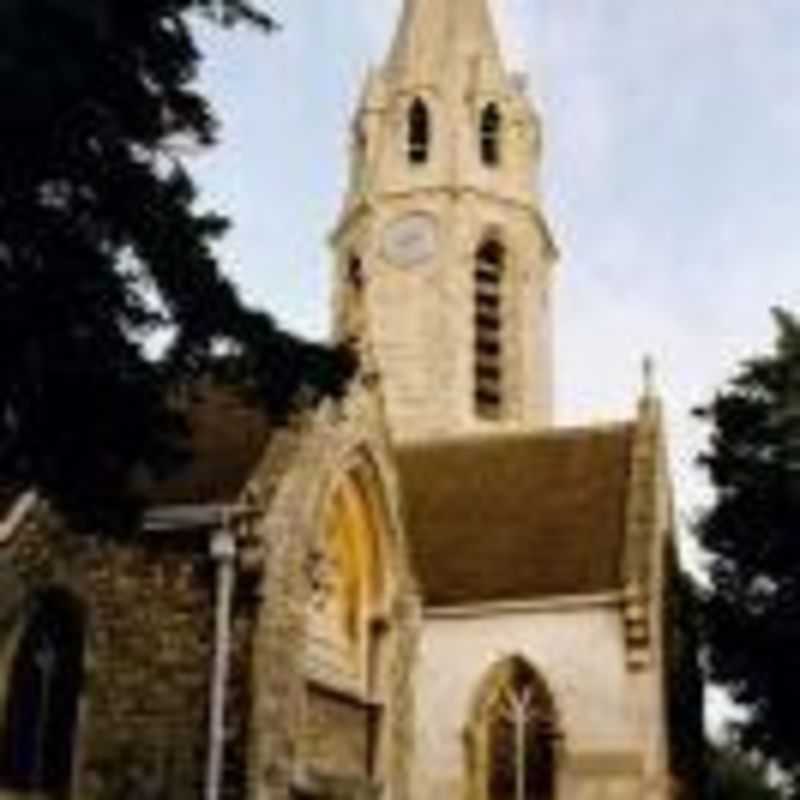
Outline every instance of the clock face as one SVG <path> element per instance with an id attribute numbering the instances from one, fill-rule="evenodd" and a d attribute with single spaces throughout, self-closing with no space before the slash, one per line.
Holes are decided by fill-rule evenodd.
<path id="1" fill-rule="evenodd" d="M 422 263 L 429 260 L 435 255 L 437 248 L 437 227 L 435 218 L 428 214 L 419 212 L 406 215 L 395 220 L 388 225 L 384 234 L 383 248 L 385 256 L 389 261 L 398 266 L 409 266 Z"/>

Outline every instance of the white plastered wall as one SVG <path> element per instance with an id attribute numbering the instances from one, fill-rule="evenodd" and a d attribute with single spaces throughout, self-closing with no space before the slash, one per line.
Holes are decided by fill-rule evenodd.
<path id="1" fill-rule="evenodd" d="M 414 795 L 418 800 L 459 800 L 468 796 L 464 735 L 470 717 L 473 700 L 489 670 L 503 658 L 520 655 L 538 670 L 553 694 L 563 735 L 558 782 L 559 800 L 627 800 L 645 794 L 648 730 L 656 722 L 644 709 L 652 708 L 643 695 L 642 674 L 634 675 L 627 668 L 619 601 L 615 596 L 597 596 L 478 610 L 461 609 L 455 615 L 428 611 L 423 625 L 416 680 L 416 707 L 417 723 Z"/>

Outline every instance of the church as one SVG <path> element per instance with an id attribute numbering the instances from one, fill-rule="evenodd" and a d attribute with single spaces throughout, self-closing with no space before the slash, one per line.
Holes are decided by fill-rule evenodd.
<path id="1" fill-rule="evenodd" d="M 351 126 L 350 184 L 332 233 L 333 337 L 358 351 L 361 368 L 342 399 L 326 401 L 279 427 L 210 382 L 187 396 L 195 457 L 182 472 L 148 487 L 148 510 L 135 537 L 71 531 L 36 493 L 0 497 L 0 798 L 331 800 L 663 800 L 693 793 L 676 755 L 683 722 L 672 710 L 676 684 L 691 708 L 694 691 L 676 666 L 670 589 L 674 562 L 674 514 L 660 402 L 649 379 L 630 418 L 578 428 L 556 426 L 553 405 L 553 278 L 559 256 L 538 192 L 542 126 L 524 79 L 506 69 L 487 0 L 407 0 L 384 65 L 369 74 Z"/>

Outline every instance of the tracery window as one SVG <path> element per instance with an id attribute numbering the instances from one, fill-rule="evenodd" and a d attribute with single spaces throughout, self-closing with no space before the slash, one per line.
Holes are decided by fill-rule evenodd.
<path id="1" fill-rule="evenodd" d="M 552 699 L 545 685 L 536 672 L 522 658 L 512 658 L 496 669 L 490 681 L 480 712 L 479 739 L 483 752 L 479 797 L 483 800 L 554 800 L 555 790 L 557 726 L 555 722 Z"/>
<path id="2" fill-rule="evenodd" d="M 83 672 L 84 625 L 82 611 L 74 599 L 61 590 L 50 590 L 38 596 L 30 620 L 22 634 L 10 672 L 2 742 L 0 746 L 0 785 L 13 790 L 37 792 L 59 797 L 68 796 L 72 775 L 73 755 L 77 731 L 79 697 L 82 689 Z"/>
<path id="3" fill-rule="evenodd" d="M 431 129 L 430 112 L 425 102 L 420 98 L 415 98 L 410 107 L 408 114 L 408 159 L 411 164 L 425 164 L 429 159 Z"/>
<path id="4" fill-rule="evenodd" d="M 367 694 L 370 689 L 371 662 L 377 658 L 377 650 L 373 651 L 373 642 L 379 630 L 372 622 L 380 612 L 383 590 L 383 561 L 380 541 L 383 535 L 360 482 L 348 476 L 332 493 L 327 503 L 320 539 L 309 552 L 306 569 L 309 581 L 310 630 L 313 641 L 309 654 L 328 675 L 338 675 L 342 681 L 356 685 Z"/>
<path id="5" fill-rule="evenodd" d="M 505 265 L 505 250 L 502 244 L 494 238 L 483 243 L 476 253 L 474 289 L 475 314 L 474 325 L 474 360 L 475 378 L 474 399 L 476 415 L 485 419 L 498 419 L 503 415 L 503 276 Z"/>
<path id="6" fill-rule="evenodd" d="M 480 151 L 483 164 L 493 167 L 500 165 L 502 154 L 502 116 L 496 103 L 490 103 L 484 109 L 481 115 L 480 126 Z"/>
<path id="7" fill-rule="evenodd" d="M 387 548 L 390 540 L 388 513 L 377 474 L 369 463 L 360 463 L 330 487 L 321 507 L 320 528 L 305 557 L 309 591 L 305 643 L 306 707 L 300 756 L 310 768 L 325 772 L 331 770 L 330 753 L 318 744 L 327 736 L 351 743 L 341 749 L 350 761 L 335 764 L 335 768 L 379 782 L 384 780 L 387 763 L 387 739 L 393 730 L 387 726 L 386 704 L 394 688 L 390 673 L 394 627 L 389 593 L 394 591 Z"/>

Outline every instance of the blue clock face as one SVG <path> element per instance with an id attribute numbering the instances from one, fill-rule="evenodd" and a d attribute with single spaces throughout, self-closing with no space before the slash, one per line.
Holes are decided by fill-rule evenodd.
<path id="1" fill-rule="evenodd" d="M 387 225 L 384 235 L 383 244 L 384 255 L 392 263 L 398 266 L 410 266 L 427 262 L 436 254 L 438 234 L 436 220 L 431 214 L 416 212 L 398 218 Z"/>

